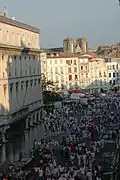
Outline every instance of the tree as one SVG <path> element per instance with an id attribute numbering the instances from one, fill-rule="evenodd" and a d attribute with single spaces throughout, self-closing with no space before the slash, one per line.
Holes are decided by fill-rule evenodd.
<path id="1" fill-rule="evenodd" d="M 42 80 L 42 86 L 43 98 L 44 104 L 55 103 L 53 102 L 62 100 L 61 96 L 55 93 L 57 92 L 53 91 L 55 90 L 55 86 L 54 82 L 53 82 L 49 80 L 48 81 L 46 77 L 43 73 L 41 78 Z"/>
<path id="2" fill-rule="evenodd" d="M 55 87 L 54 83 L 52 81 L 48 80 L 47 79 L 45 75 L 43 73 L 42 75 L 42 90 L 43 92 L 49 90 L 47 89 L 52 89 L 52 91 Z"/>
<path id="3" fill-rule="evenodd" d="M 57 92 L 51 91 L 43 91 L 43 98 L 44 104 L 47 104 L 52 103 L 52 104 L 57 101 L 61 101 L 62 99 L 63 98 L 59 95 L 55 93 Z"/>

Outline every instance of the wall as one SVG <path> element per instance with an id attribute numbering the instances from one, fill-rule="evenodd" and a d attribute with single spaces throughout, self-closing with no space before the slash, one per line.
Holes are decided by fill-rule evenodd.
<path id="1" fill-rule="evenodd" d="M 57 57 L 51 57 L 47 58 L 47 76 L 49 80 L 51 80 L 56 83 L 56 86 L 61 89 L 62 88 L 67 89 L 65 88 L 70 88 L 70 86 L 72 87 L 80 80 L 78 79 L 75 80 L 75 74 L 78 74 L 78 58 L 76 57 L 59 57 L 55 56 Z M 69 81 L 69 75 L 73 76 L 72 77 L 71 81 L 70 79 Z M 77 69 L 77 71 L 75 71 L 75 66 Z M 77 63 L 74 63 L 75 62 Z"/>
<path id="2" fill-rule="evenodd" d="M 40 48 L 39 39 L 39 34 L 31 31 L 20 28 L 10 25 L 0 22 L 0 43 L 3 44 L 9 45 L 22 47 L 26 47 L 38 49 Z"/>
<path id="3" fill-rule="evenodd" d="M 89 62 L 89 70 L 90 84 L 90 88 L 98 88 L 102 87 L 101 88 L 108 85 L 108 76 L 107 69 L 105 64 L 104 59 L 98 58 L 94 58 L 90 61 Z"/>
<path id="4" fill-rule="evenodd" d="M 83 89 L 88 87 L 89 85 L 89 58 L 87 55 L 86 57 L 84 56 L 82 57 L 80 57 L 79 60 L 79 74 L 80 84 L 80 88 L 82 88 Z"/>
<path id="5" fill-rule="evenodd" d="M 37 103 L 42 100 L 41 76 L 40 61 L 39 52 L 23 52 L 19 50 L 18 51 L 16 50 L 12 51 L 7 49 L 3 51 L 3 50 L 0 49 L 0 90 L 1 94 L 0 99 L 0 104 L 8 111 L 4 112 L 1 108 L 0 111 L 0 115 L 6 114 L 6 112 L 12 114 L 13 113 L 18 111 L 23 108 L 31 105 Z"/>

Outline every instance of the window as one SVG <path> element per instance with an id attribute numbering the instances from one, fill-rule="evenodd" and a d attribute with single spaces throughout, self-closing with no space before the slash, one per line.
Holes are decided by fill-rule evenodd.
<path id="1" fill-rule="evenodd" d="M 63 73 L 63 67 L 60 67 L 60 71 L 62 75 Z"/>
<path id="2" fill-rule="evenodd" d="M 86 71 L 88 69 L 87 65 L 86 67 Z"/>
<path id="3" fill-rule="evenodd" d="M 55 73 L 58 74 L 58 67 L 55 67 Z"/>
<path id="4" fill-rule="evenodd" d="M 57 60 L 55 58 L 55 64 L 57 64 Z"/>
<path id="5" fill-rule="evenodd" d="M 104 72 L 104 77 L 106 77 L 106 72 Z"/>
<path id="6" fill-rule="evenodd" d="M 115 65 L 113 65 L 113 69 L 115 69 Z"/>
<path id="7" fill-rule="evenodd" d="M 77 71 L 77 67 L 74 67 L 74 71 L 76 74 Z"/>
<path id="8" fill-rule="evenodd" d="M 38 84 L 40 84 L 40 79 L 38 79 Z"/>
<path id="9" fill-rule="evenodd" d="M 74 65 L 77 65 L 76 60 L 74 60 Z"/>
<path id="10" fill-rule="evenodd" d="M 68 68 L 68 73 L 72 73 L 72 72 L 71 68 Z"/>
<path id="11" fill-rule="evenodd" d="M 117 71 L 117 77 L 119 77 L 119 73 Z"/>
<path id="12" fill-rule="evenodd" d="M 10 84 L 10 97 L 12 101 L 12 96 L 13 84 Z"/>
<path id="13" fill-rule="evenodd" d="M 113 74 L 113 77 L 115 77 L 115 71 Z"/>
<path id="14" fill-rule="evenodd" d="M 88 78 L 88 73 L 86 73 L 86 78 Z"/>
<path id="15" fill-rule="evenodd" d="M 64 63 L 63 62 L 61 58 L 60 60 L 60 64 Z"/>
<path id="16" fill-rule="evenodd" d="M 111 73 L 109 73 L 109 77 L 111 77 Z"/>
<path id="17" fill-rule="evenodd" d="M 4 55 L 2 55 L 2 60 L 4 60 Z"/>
<path id="18" fill-rule="evenodd" d="M 36 78 L 34 81 L 34 85 L 36 86 Z"/>
<path id="19" fill-rule="evenodd" d="M 72 80 L 72 75 L 69 75 L 69 81 Z"/>
<path id="20" fill-rule="evenodd" d="M 18 103 L 18 89 L 19 83 L 17 81 L 16 86 L 16 95 L 17 105 Z"/>
<path id="21" fill-rule="evenodd" d="M 117 84 L 116 83 L 115 79 L 114 81 L 113 79 L 113 85 Z"/>
<path id="22" fill-rule="evenodd" d="M 64 89 L 64 85 L 62 83 L 61 85 L 61 89 Z"/>
<path id="23" fill-rule="evenodd" d="M 99 77 L 102 77 L 102 75 L 100 71 L 99 73 Z"/>
<path id="24" fill-rule="evenodd" d="M 52 65 L 52 60 L 50 60 L 50 65 Z"/>
<path id="25" fill-rule="evenodd" d="M 32 88 L 33 82 L 33 80 L 30 81 L 30 85 Z"/>
<path id="26" fill-rule="evenodd" d="M 76 73 L 75 76 L 75 80 L 78 80 L 78 77 Z"/>
<path id="27" fill-rule="evenodd" d="M 28 87 L 28 81 L 26 81 L 26 90 Z"/>
<path id="28" fill-rule="evenodd" d="M 8 76 L 11 77 L 12 71 L 12 63 L 10 55 L 8 58 Z"/>
<path id="29" fill-rule="evenodd" d="M 68 61 L 68 65 L 71 65 L 71 61 L 69 59 Z"/>
<path id="30" fill-rule="evenodd" d="M 118 63 L 116 66 L 116 69 L 118 69 Z"/>
<path id="31" fill-rule="evenodd" d="M 2 87 L 4 88 L 4 102 L 6 108 L 6 99 L 7 91 L 7 87 L 6 86 Z"/>
<path id="32" fill-rule="evenodd" d="M 81 70 L 83 70 L 83 66 L 81 66 Z"/>
<path id="33" fill-rule="evenodd" d="M 111 81 L 110 79 L 109 84 L 112 85 L 112 80 Z"/>

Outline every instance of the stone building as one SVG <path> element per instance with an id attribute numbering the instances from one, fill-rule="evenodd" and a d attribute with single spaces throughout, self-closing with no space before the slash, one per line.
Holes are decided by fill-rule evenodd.
<path id="1" fill-rule="evenodd" d="M 88 49 L 88 42 L 86 38 L 81 38 L 75 39 L 71 38 L 67 38 L 63 40 L 63 46 L 64 52 L 77 53 L 87 53 Z"/>
<path id="2" fill-rule="evenodd" d="M 38 109 L 42 106 L 42 102 L 41 79 L 40 55 L 40 49 L 39 38 L 40 30 L 36 28 L 26 24 L 17 21 L 1 15 L 0 18 L 0 94 L 1 92 L 0 101 L 0 125 L 9 124 L 20 119 L 20 118 L 24 118 L 30 113 Z M 35 120 L 40 118 L 40 110 L 33 114 L 31 120 Z"/>

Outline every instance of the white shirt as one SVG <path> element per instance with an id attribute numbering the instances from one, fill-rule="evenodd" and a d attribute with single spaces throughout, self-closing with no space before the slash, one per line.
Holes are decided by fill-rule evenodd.
<path id="1" fill-rule="evenodd" d="M 38 170 L 39 176 L 39 177 L 43 177 L 43 170 L 41 169 Z"/>

